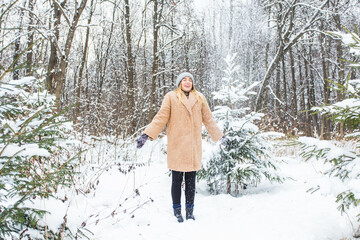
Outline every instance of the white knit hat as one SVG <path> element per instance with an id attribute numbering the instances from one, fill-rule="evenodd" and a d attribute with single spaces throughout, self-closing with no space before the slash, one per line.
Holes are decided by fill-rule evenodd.
<path id="1" fill-rule="evenodd" d="M 186 77 L 190 77 L 192 79 L 193 85 L 194 83 L 194 78 L 192 74 L 187 72 L 184 72 L 180 74 L 179 73 L 178 78 L 177 76 L 175 83 L 176 81 L 176 87 L 178 87 L 182 79 Z"/>

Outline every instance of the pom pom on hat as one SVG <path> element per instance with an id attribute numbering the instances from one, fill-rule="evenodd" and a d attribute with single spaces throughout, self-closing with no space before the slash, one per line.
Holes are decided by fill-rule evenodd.
<path id="1" fill-rule="evenodd" d="M 177 78 L 176 79 L 175 84 L 176 82 L 176 87 L 178 87 L 181 81 L 184 77 L 189 77 L 193 80 L 192 81 L 194 85 L 194 78 L 192 74 L 187 72 L 182 72 L 184 73 L 179 74 Z"/>

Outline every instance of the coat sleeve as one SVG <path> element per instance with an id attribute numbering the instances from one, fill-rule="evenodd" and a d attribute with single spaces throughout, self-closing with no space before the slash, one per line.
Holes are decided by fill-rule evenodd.
<path id="1" fill-rule="evenodd" d="M 171 105 L 170 98 L 169 94 L 166 94 L 163 101 L 160 109 L 155 116 L 152 121 L 145 130 L 144 133 L 148 135 L 152 140 L 155 140 L 158 136 L 161 130 L 164 128 L 168 121 L 170 116 L 170 107 Z"/>
<path id="2" fill-rule="evenodd" d="M 202 106 L 202 120 L 205 126 L 213 141 L 215 141 L 215 142 L 221 139 L 224 135 L 221 131 L 217 125 L 215 120 L 212 115 L 211 111 L 208 105 L 207 101 L 205 101 Z"/>

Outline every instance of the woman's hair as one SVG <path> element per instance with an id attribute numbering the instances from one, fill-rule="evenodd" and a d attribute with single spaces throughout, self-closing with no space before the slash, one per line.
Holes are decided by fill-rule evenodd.
<path id="1" fill-rule="evenodd" d="M 193 87 L 191 91 L 189 91 L 194 93 L 197 100 L 202 103 L 206 103 L 206 99 L 204 95 L 196 90 L 194 84 Z M 185 95 L 182 90 L 181 88 L 181 84 L 180 83 L 179 87 L 174 90 L 180 102 L 184 103 L 183 100 L 184 95 Z"/>

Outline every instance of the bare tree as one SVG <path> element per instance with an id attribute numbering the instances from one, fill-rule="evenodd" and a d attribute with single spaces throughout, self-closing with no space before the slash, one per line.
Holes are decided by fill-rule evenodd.
<path id="1" fill-rule="evenodd" d="M 126 66 L 128 82 L 127 94 L 128 104 L 128 109 L 130 113 L 134 113 L 135 111 L 135 99 L 134 101 L 135 89 L 134 85 L 135 81 L 135 65 L 134 67 L 135 62 L 133 54 L 132 39 L 132 35 L 130 19 L 130 9 L 129 0 L 125 0 L 125 24 L 126 42 L 125 40 L 127 47 L 127 57 Z M 136 118 L 133 117 L 135 116 L 131 116 L 130 123 L 129 134 L 133 134 L 135 130 L 136 124 Z"/>
<path id="2" fill-rule="evenodd" d="M 69 56 L 76 30 L 82 13 L 87 3 L 87 0 L 82 0 L 78 7 L 77 2 L 74 6 L 74 11 L 72 19 L 68 16 L 64 10 L 66 0 L 59 4 L 56 0 L 52 1 L 54 8 L 54 16 L 55 38 L 52 38 L 53 45 L 51 50 L 53 55 L 50 58 L 48 70 L 48 88 L 50 92 L 54 92 L 56 96 L 57 108 L 59 109 L 60 105 L 59 104 L 64 84 L 66 80 L 66 76 L 68 69 L 68 60 Z M 64 46 L 62 50 L 58 50 L 59 44 L 59 31 L 58 27 L 60 23 L 61 16 L 64 16 L 68 27 L 68 30 Z M 59 53 L 60 55 L 59 65 L 57 67 L 57 59 Z"/>
<path id="3" fill-rule="evenodd" d="M 281 2 L 277 1 L 273 3 L 272 1 L 268 1 L 264 4 L 268 4 L 278 8 L 275 10 L 278 15 L 278 20 L 276 24 L 280 43 L 276 51 L 276 53 L 265 74 L 260 90 L 256 99 L 256 111 L 260 111 L 263 105 L 262 105 L 264 93 L 266 88 L 269 83 L 270 78 L 272 74 L 279 62 L 290 49 L 299 41 L 302 36 L 310 31 L 315 22 L 317 22 L 322 9 L 327 5 L 328 0 L 322 1 L 319 7 L 315 6 L 311 7 L 311 9 L 315 8 L 314 12 L 310 18 L 306 22 L 300 26 L 295 23 L 296 17 L 295 19 L 296 10 L 309 7 L 305 3 L 305 6 L 301 4 L 300 0 L 292 0 L 288 5 L 287 2 Z"/>
<path id="4" fill-rule="evenodd" d="M 67 0 L 63 0 L 60 4 L 56 3 L 58 4 L 53 3 L 53 24 L 50 29 L 54 32 L 50 38 L 50 53 L 47 71 L 47 88 L 50 93 L 55 93 L 55 79 L 56 71 L 58 71 L 58 45 L 57 46 L 60 36 L 60 28 L 62 12 L 61 9 L 65 7 Z"/>
<path id="5" fill-rule="evenodd" d="M 33 12 L 35 4 L 36 4 L 36 0 L 29 0 L 28 6 L 29 12 L 29 24 L 27 29 L 28 33 L 27 46 L 29 49 L 34 43 L 34 31 L 32 26 L 34 25 L 34 16 Z M 28 51 L 27 56 L 27 61 L 26 74 L 28 75 L 32 75 L 33 73 L 32 69 L 33 67 L 33 51 Z"/>
<path id="6" fill-rule="evenodd" d="M 155 100 L 156 82 L 159 64 L 159 60 L 158 47 L 160 24 L 160 20 L 162 16 L 164 5 L 164 1 L 162 0 L 153 0 L 154 7 L 153 8 L 153 29 L 152 27 L 153 35 L 153 50 L 152 71 L 151 85 L 150 100 L 150 106 L 148 120 L 150 123 L 153 118 L 155 114 Z"/>
<path id="7" fill-rule="evenodd" d="M 76 91 L 76 97 L 77 95 L 76 102 L 75 117 L 75 121 L 76 123 L 78 121 L 78 117 L 80 113 L 80 102 L 82 89 L 83 73 L 86 63 L 86 61 L 88 53 L 90 34 L 90 26 L 93 14 L 95 10 L 94 5 L 94 0 L 91 0 L 90 7 L 90 11 L 88 21 L 87 23 L 88 25 L 86 29 L 85 43 L 83 53 L 82 59 L 79 71 L 77 84 Z"/>
<path id="8" fill-rule="evenodd" d="M 20 11 L 18 23 L 19 24 L 17 34 L 14 45 L 14 51 L 13 60 L 14 64 L 13 79 L 17 80 L 18 78 L 19 80 L 19 70 L 17 66 L 18 64 L 18 60 L 20 53 L 20 49 L 22 29 L 24 13 L 24 9 L 26 4 L 26 1 L 23 2 L 23 7 L 18 11 Z"/>

